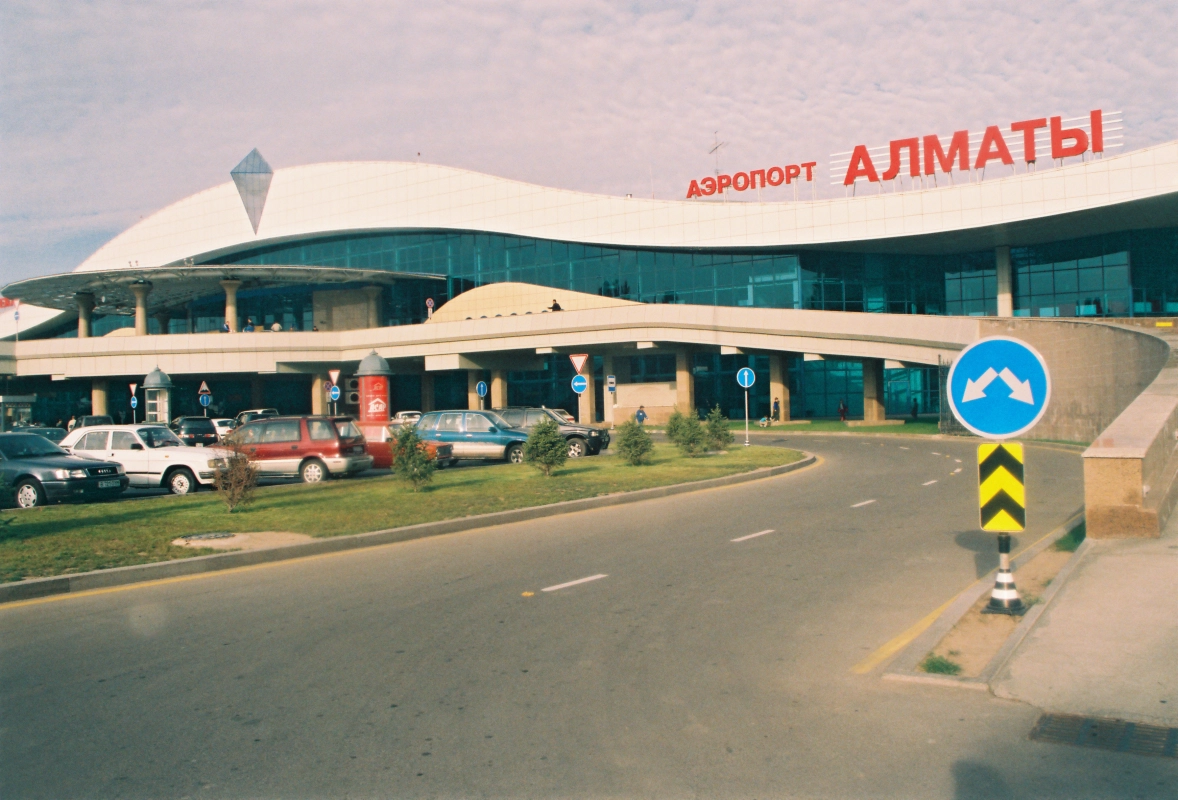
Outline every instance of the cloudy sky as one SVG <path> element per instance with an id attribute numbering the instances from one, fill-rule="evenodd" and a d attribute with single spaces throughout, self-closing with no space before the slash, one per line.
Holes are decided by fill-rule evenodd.
<path id="1" fill-rule="evenodd" d="M 682 198 L 689 181 L 715 170 L 709 150 L 719 130 L 724 171 L 817 160 L 823 185 L 828 154 L 900 138 L 1051 115 L 1080 116 L 1095 108 L 1124 111 L 1126 150 L 1178 138 L 1178 3 L 892 0 L 885 2 L 672 2 L 577 0 L 543 3 L 250 0 L 139 2 L 7 0 L 0 7 L 0 280 L 70 270 L 110 237 L 168 203 L 227 180 L 229 170 L 255 145 L 275 168 L 322 161 L 415 159 L 460 167 L 551 186 L 603 193 Z"/>

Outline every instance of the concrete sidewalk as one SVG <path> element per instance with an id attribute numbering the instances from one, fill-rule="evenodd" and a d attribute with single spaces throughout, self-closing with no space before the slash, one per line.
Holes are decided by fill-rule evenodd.
<path id="1" fill-rule="evenodd" d="M 1178 515 L 1174 516 L 1160 540 L 1090 540 L 1074 573 L 991 684 L 995 695 L 1020 700 L 1049 711 L 1115 718 L 1178 728 Z"/>

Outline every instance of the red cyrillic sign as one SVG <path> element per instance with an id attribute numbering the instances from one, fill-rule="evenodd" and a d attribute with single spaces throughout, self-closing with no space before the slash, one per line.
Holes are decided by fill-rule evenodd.
<path id="1" fill-rule="evenodd" d="M 697 180 L 692 180 L 687 191 L 687 199 L 718 194 L 722 194 L 725 190 L 743 191 L 771 186 L 775 187 L 784 184 L 788 185 L 801 178 L 803 170 L 805 174 L 804 181 L 813 181 L 813 170 L 818 162 L 805 162 L 800 164 L 787 165 L 783 167 L 775 166 L 769 168 L 736 173 L 732 175 L 722 174 L 714 177 L 710 176 Z"/>

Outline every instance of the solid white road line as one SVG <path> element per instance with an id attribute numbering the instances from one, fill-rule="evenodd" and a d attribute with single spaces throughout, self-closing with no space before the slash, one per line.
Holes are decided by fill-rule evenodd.
<path id="1" fill-rule="evenodd" d="M 857 508 L 862 507 L 876 502 L 875 498 L 852 505 L 851 508 Z"/>
<path id="2" fill-rule="evenodd" d="M 544 588 L 540 591 L 546 592 L 550 592 L 559 590 L 592 581 L 608 577 L 606 574 L 599 574 L 564 583 Z"/>
<path id="3" fill-rule="evenodd" d="M 732 542 L 741 542 L 775 532 L 773 529 L 770 529 L 729 540 Z"/>
<path id="4" fill-rule="evenodd" d="M 922 484 L 922 486 L 928 486 L 936 483 L 937 481 L 936 479 L 928 481 Z"/>

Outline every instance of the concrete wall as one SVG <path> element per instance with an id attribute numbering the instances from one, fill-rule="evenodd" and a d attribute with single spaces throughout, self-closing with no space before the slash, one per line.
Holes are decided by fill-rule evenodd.
<path id="1" fill-rule="evenodd" d="M 1116 326 L 1088 322 L 1042 319 L 1005 319 L 987 318 L 981 321 L 979 333 L 983 337 L 1002 335 L 1014 337 L 1034 346 L 1047 361 L 1052 381 L 1052 396 L 1045 416 L 1029 433 L 1029 438 L 1091 443 L 1121 414 L 1156 377 L 1169 357 L 1169 348 L 1165 342 L 1150 334 Z"/>
<path id="2" fill-rule="evenodd" d="M 363 290 L 332 290 L 313 292 L 314 323 L 322 331 L 334 331 L 369 328 L 368 309 L 368 297 Z"/>
<path id="3" fill-rule="evenodd" d="M 634 384 L 618 384 L 617 389 L 617 405 L 613 410 L 614 423 L 617 424 L 633 417 L 639 406 L 643 406 L 648 416 L 648 423 L 661 424 L 667 421 L 675 406 L 677 397 L 677 383 L 636 383 Z"/>

